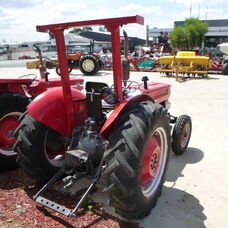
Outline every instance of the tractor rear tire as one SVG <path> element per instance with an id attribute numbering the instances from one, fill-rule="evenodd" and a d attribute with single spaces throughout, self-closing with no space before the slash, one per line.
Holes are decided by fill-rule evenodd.
<path id="1" fill-rule="evenodd" d="M 149 214 L 150 210 L 155 206 L 158 198 L 161 194 L 162 187 L 164 182 L 164 177 L 167 167 L 170 148 L 170 129 L 169 120 L 170 118 L 166 111 L 160 104 L 156 104 L 150 101 L 146 101 L 131 106 L 126 111 L 116 122 L 117 128 L 111 135 L 109 139 L 110 145 L 109 149 L 105 152 L 106 168 L 102 175 L 102 179 L 105 186 L 104 190 L 108 193 L 110 199 L 109 204 L 114 207 L 116 213 L 128 219 L 139 219 Z"/>
<path id="2" fill-rule="evenodd" d="M 174 126 L 173 132 L 172 135 L 172 150 L 175 154 L 179 155 L 183 154 L 186 150 L 191 136 L 192 126 L 191 118 L 187 115 L 183 115 L 179 116 Z"/>
<path id="3" fill-rule="evenodd" d="M 224 75 L 228 75 L 228 63 L 224 63 L 222 69 L 222 74 Z"/>
<path id="4" fill-rule="evenodd" d="M 29 103 L 29 98 L 21 94 L 10 92 L 3 92 L 1 93 L 0 94 L 0 170 L 3 171 L 8 170 L 12 170 L 18 167 L 18 165 L 16 162 L 16 158 L 17 154 L 13 150 L 13 145 L 16 140 L 13 135 L 13 133 L 16 128 L 19 124 L 18 119 L 20 117 L 22 113 L 26 111 L 26 108 Z"/>
<path id="5" fill-rule="evenodd" d="M 44 183 L 48 181 L 58 170 L 62 166 L 63 162 L 63 155 L 65 151 L 65 137 L 59 133 L 37 121 L 27 114 L 24 118 L 15 132 L 17 140 L 14 146 L 15 151 L 18 153 L 17 163 L 25 169 L 27 173 L 31 176 L 39 183 Z"/>
<path id="6" fill-rule="evenodd" d="M 80 58 L 79 65 L 80 71 L 85 75 L 94 75 L 99 71 L 100 65 L 98 59 L 95 59 L 97 58 L 91 55 L 85 55 Z"/>

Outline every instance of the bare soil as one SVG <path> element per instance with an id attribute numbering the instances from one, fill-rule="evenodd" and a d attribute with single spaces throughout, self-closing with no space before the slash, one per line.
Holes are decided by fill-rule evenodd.
<path id="1" fill-rule="evenodd" d="M 32 196 L 41 188 L 20 168 L 12 171 L 1 172 L 0 175 L 0 228 L 6 227 L 15 228 L 15 227 L 24 228 L 40 227 L 44 228 L 55 227 L 55 228 L 62 227 L 67 227 L 71 228 L 75 227 L 80 228 L 80 227 L 91 228 L 97 227 L 118 228 L 118 227 L 125 228 L 137 228 L 139 224 L 130 223 L 120 220 L 108 214 L 103 210 L 102 205 L 96 204 L 94 203 L 92 211 L 88 211 L 84 208 L 80 208 L 76 218 L 70 218 L 60 214 L 52 210 L 39 205 L 32 200 Z M 69 208 L 73 208 L 76 204 L 78 200 L 75 196 L 63 194 L 64 193 L 54 190 L 49 190 L 45 196 L 51 200 L 53 200 L 60 204 L 64 205 Z"/>

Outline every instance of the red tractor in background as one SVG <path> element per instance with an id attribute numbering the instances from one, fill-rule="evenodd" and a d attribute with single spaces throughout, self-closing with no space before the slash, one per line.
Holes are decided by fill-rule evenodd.
<path id="1" fill-rule="evenodd" d="M 41 79 L 37 79 L 36 80 L 37 76 L 33 74 L 24 75 L 19 78 L 15 79 L 0 78 L 0 83 L 0 169 L 1 171 L 12 169 L 18 166 L 16 162 L 16 158 L 17 154 L 13 149 L 13 145 L 16 140 L 14 136 L 14 130 L 18 127 L 19 123 L 18 120 L 22 113 L 26 111 L 27 105 L 38 95 L 42 93 L 47 90 L 61 86 L 61 81 L 59 78 L 55 78 L 49 79 L 48 74 L 42 60 L 42 56 L 39 47 L 35 46 L 39 56 L 40 66 L 40 73 Z M 71 87 L 74 87 L 80 90 L 84 89 L 83 88 L 83 79 L 79 79 L 71 78 L 70 83 Z"/>
<path id="2" fill-rule="evenodd" d="M 33 197 L 35 201 L 67 216 L 75 216 L 78 208 L 97 183 L 102 183 L 103 191 L 108 193 L 110 199 L 109 204 L 113 206 L 118 214 L 126 218 L 133 219 L 141 218 L 147 215 L 154 206 L 161 193 L 171 147 L 176 154 L 182 154 L 187 148 L 191 133 L 191 118 L 185 114 L 177 118 L 170 115 L 167 110 L 168 99 L 170 95 L 170 85 L 166 84 L 149 82 L 147 77 L 142 78 L 143 84 L 129 80 L 129 61 L 125 58 L 121 65 L 120 44 L 120 26 L 130 23 L 144 24 L 144 18 L 140 16 L 125 17 L 94 20 L 37 26 L 37 32 L 52 32 L 56 39 L 58 57 L 62 84 L 62 88 L 56 88 L 46 91 L 34 99 L 29 105 L 25 114 L 20 118 L 20 125 L 15 132 L 17 140 L 13 148 L 18 154 L 18 163 L 35 179 L 41 183 L 48 181 L 40 191 Z M 109 87 L 105 82 L 87 82 L 85 86 L 86 92 L 85 94 L 78 90 L 70 87 L 66 50 L 63 33 L 65 29 L 83 26 L 93 26 L 95 25 L 104 26 L 111 32 L 114 86 Z M 43 197 L 42 193 L 53 183 L 66 175 L 72 176 L 66 186 L 69 187 L 83 177 L 90 178 L 91 184 L 73 210 L 69 209 Z M 171 132 L 171 124 L 175 124 Z M 171 133 L 173 138 L 171 143 Z"/>

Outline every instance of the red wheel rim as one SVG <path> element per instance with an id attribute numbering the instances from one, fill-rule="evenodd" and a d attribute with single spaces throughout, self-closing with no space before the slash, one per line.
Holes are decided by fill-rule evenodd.
<path id="1" fill-rule="evenodd" d="M 18 117 L 17 115 L 9 115 L 1 119 L 0 124 L 0 138 L 1 146 L 3 147 L 7 147 L 11 146 L 15 143 L 16 139 L 14 136 L 14 132 L 17 127 L 19 126 Z"/>
<path id="2" fill-rule="evenodd" d="M 141 188 L 142 192 L 145 197 L 150 197 L 154 194 L 161 184 L 162 178 L 164 174 L 167 161 L 168 153 L 168 147 L 167 134 L 164 128 L 160 127 L 158 127 L 149 137 L 149 139 L 145 147 L 143 159 L 142 161 L 140 181 L 141 181 Z"/>
<path id="3" fill-rule="evenodd" d="M 60 167 L 62 166 L 63 162 L 64 155 L 67 148 L 63 141 L 64 140 L 64 136 L 57 132 L 56 132 L 49 129 L 48 130 L 46 133 L 45 139 L 44 142 L 44 149 L 45 155 L 49 163 L 53 165 L 53 166 Z"/>
<path id="4" fill-rule="evenodd" d="M 180 140 L 181 144 L 183 144 L 185 139 L 186 139 L 187 135 L 187 127 L 185 126 L 182 132 Z"/>
<path id="5" fill-rule="evenodd" d="M 189 124 L 186 124 L 183 129 L 180 137 L 180 143 L 182 147 L 185 147 L 187 145 L 190 135 L 190 130 L 191 132 L 190 128 L 191 129 Z"/>
<path id="6" fill-rule="evenodd" d="M 148 182 L 152 178 L 156 175 L 158 168 L 160 160 L 161 153 L 159 143 L 160 143 L 159 136 L 154 134 L 155 135 L 151 135 L 149 141 L 146 146 L 144 157 L 142 165 L 141 176 L 141 183 L 144 184 Z"/>

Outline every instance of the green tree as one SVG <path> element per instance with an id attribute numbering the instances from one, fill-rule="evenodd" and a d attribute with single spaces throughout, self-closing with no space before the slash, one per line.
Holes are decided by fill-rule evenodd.
<path id="1" fill-rule="evenodd" d="M 204 38 L 205 33 L 208 31 L 208 24 L 205 22 L 203 22 L 196 18 L 188 18 L 190 19 L 186 19 L 183 25 L 184 26 L 177 26 L 170 34 L 170 36 L 171 46 L 175 48 L 186 49 L 193 50 L 191 49 L 197 48 L 195 47 L 201 48 Z"/>
<path id="2" fill-rule="evenodd" d="M 185 32 L 182 26 L 178 26 L 170 33 L 169 37 L 171 42 L 171 47 L 176 48 L 182 49 L 185 48 L 187 41 Z"/>
<path id="3" fill-rule="evenodd" d="M 75 28 L 68 32 L 71 33 L 76 34 L 80 32 L 87 31 L 92 31 L 92 28 L 90 27 L 85 27 L 81 28 Z"/>

